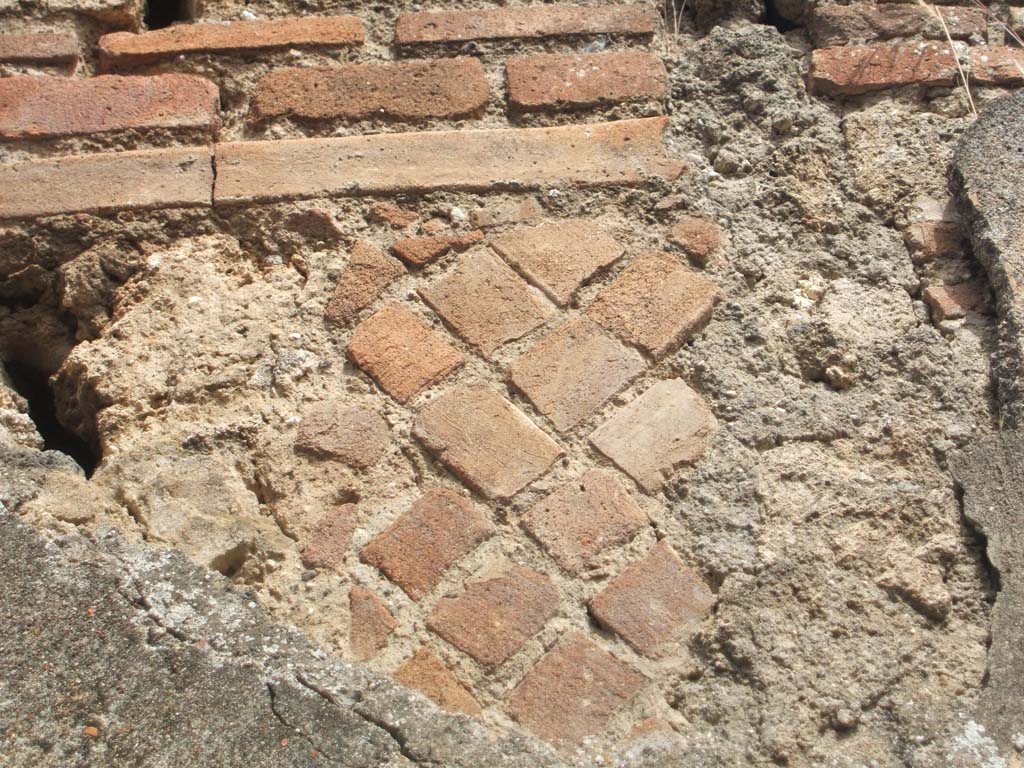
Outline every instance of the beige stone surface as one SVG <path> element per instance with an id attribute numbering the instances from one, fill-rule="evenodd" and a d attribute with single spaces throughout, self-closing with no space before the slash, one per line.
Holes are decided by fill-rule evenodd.
<path id="1" fill-rule="evenodd" d="M 357 406 L 341 406 L 333 401 L 315 405 L 305 412 L 295 443 L 296 450 L 321 458 L 336 459 L 357 468 L 367 468 L 379 461 L 388 446 L 390 430 L 386 422 L 377 411 Z"/>

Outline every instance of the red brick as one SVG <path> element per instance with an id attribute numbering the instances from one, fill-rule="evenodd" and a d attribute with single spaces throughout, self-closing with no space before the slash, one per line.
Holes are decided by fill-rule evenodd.
<path id="1" fill-rule="evenodd" d="M 668 237 L 669 241 L 679 246 L 694 263 L 702 266 L 707 264 L 709 260 L 718 250 L 721 246 L 721 233 L 718 227 L 714 222 L 704 218 L 686 215 L 680 218 L 670 231 Z"/>
<path id="2" fill-rule="evenodd" d="M 593 107 L 635 101 L 661 100 L 665 97 L 667 74 L 659 58 L 653 54 L 639 51 L 583 54 L 540 54 L 509 59 L 507 63 L 507 78 L 510 104 L 516 109 L 524 111 L 552 109 Z"/>
<path id="3" fill-rule="evenodd" d="M 218 174 L 215 198 L 217 204 L 338 195 L 443 191 L 490 191 L 504 188 L 535 189 L 550 186 L 590 187 L 616 185 L 647 185 L 652 177 L 676 178 L 683 165 L 667 157 L 661 139 L 666 120 L 660 117 L 604 123 L 555 127 L 379 134 L 331 138 L 225 142 L 216 146 Z"/>
<path id="4" fill-rule="evenodd" d="M 985 303 L 986 296 L 984 287 L 975 281 L 951 285 L 931 286 L 925 289 L 923 296 L 924 300 L 931 308 L 934 320 L 939 322 L 950 319 L 957 319 L 965 317 L 969 312 L 977 309 Z"/>
<path id="5" fill-rule="evenodd" d="M 307 239 L 327 243 L 339 240 L 343 233 L 331 213 L 322 209 L 310 208 L 290 215 L 286 221 L 286 227 L 291 231 Z"/>
<path id="6" fill-rule="evenodd" d="M 579 634 L 570 636 L 541 659 L 516 687 L 509 701 L 508 711 L 514 719 L 542 738 L 564 750 L 568 750 L 580 744 L 586 737 L 598 735 L 604 732 L 612 716 L 635 696 L 647 680 L 642 675 Z"/>
<path id="7" fill-rule="evenodd" d="M 971 49 L 969 53 L 970 61 L 970 81 L 974 84 L 987 86 L 1006 85 L 1015 85 L 1024 82 L 1024 49 L 1007 46 L 978 46 Z"/>
<path id="8" fill-rule="evenodd" d="M 545 473 L 563 453 L 560 447 L 510 402 L 488 386 L 474 385 L 447 392 L 424 407 L 415 419 L 412 433 L 445 465 L 464 482 L 490 498 L 507 499 Z"/>
<path id="9" fill-rule="evenodd" d="M 452 250 L 460 252 L 483 240 L 483 234 L 479 230 L 461 235 L 448 236 L 438 235 L 409 238 L 397 241 L 392 246 L 392 252 L 408 264 L 419 267 L 424 265 Z"/>
<path id="10" fill-rule="evenodd" d="M 358 661 L 366 661 L 387 645 L 389 636 L 398 624 L 382 599 L 369 589 L 355 584 L 350 590 L 350 647 L 353 657 Z"/>
<path id="11" fill-rule="evenodd" d="M 255 120 L 285 117 L 303 120 L 357 120 L 369 118 L 388 118 L 398 120 L 416 120 L 426 118 L 460 118 L 480 114 L 488 102 L 489 86 L 480 60 L 469 57 L 352 64 L 323 67 L 282 68 L 274 70 L 257 82 L 250 110 L 250 117 Z"/>
<path id="12" fill-rule="evenodd" d="M 199 23 L 175 25 L 143 33 L 117 32 L 101 36 L 98 43 L 101 67 L 106 70 L 116 67 L 136 65 L 186 54 L 237 54 L 276 49 L 314 47 L 338 48 L 364 44 L 364 32 L 362 22 L 354 16 L 312 16 L 299 18 L 282 18 L 222 23 Z"/>
<path id="13" fill-rule="evenodd" d="M 627 543 L 650 521 L 628 493 L 612 470 L 593 469 L 586 472 L 580 477 L 561 486 L 535 505 L 523 516 L 521 523 L 525 529 L 562 568 L 569 573 L 578 574 L 596 566 L 602 553 L 609 549 Z"/>
<path id="14" fill-rule="evenodd" d="M 613 580 L 591 601 L 590 611 L 604 627 L 618 634 L 639 652 L 647 656 L 656 657 L 660 646 L 677 637 L 685 630 L 693 628 L 714 603 L 714 595 L 698 573 L 686 567 L 666 541 L 656 544 L 644 559 L 628 567 Z"/>
<path id="15" fill-rule="evenodd" d="M 951 86 L 955 84 L 957 75 L 956 57 L 948 43 L 905 43 L 896 45 L 882 44 L 848 46 L 814 50 L 812 56 L 810 86 L 812 91 L 829 95 L 850 95 L 903 86 Z"/>
<path id="16" fill-rule="evenodd" d="M 394 678 L 400 683 L 429 697 L 445 710 L 477 716 L 481 710 L 479 704 L 470 692 L 433 652 L 426 648 L 421 648 L 395 671 Z"/>
<path id="17" fill-rule="evenodd" d="M 914 263 L 919 264 L 938 258 L 956 257 L 963 254 L 963 246 L 961 229 L 959 223 L 947 221 L 922 221 L 911 224 L 904 233 L 904 241 L 911 253 L 911 258 Z"/>
<path id="18" fill-rule="evenodd" d="M 543 215 L 543 209 L 534 197 L 528 197 L 522 200 L 476 209 L 470 213 L 470 220 L 473 226 L 482 229 L 486 229 L 525 222 L 539 218 Z"/>
<path id="19" fill-rule="evenodd" d="M 645 363 L 641 355 L 623 345 L 586 317 L 580 316 L 565 323 L 541 339 L 513 363 L 509 371 L 509 379 L 516 388 L 527 396 L 540 412 L 549 418 L 558 430 L 564 432 L 590 417 L 645 369 Z"/>
<path id="20" fill-rule="evenodd" d="M 19 64 L 73 65 L 79 60 L 78 37 L 70 32 L 43 32 L 38 33 L 0 34 L 0 62 Z"/>
<path id="21" fill-rule="evenodd" d="M 423 389 L 440 381 L 449 373 L 463 363 L 462 355 L 439 333 L 431 328 L 420 318 L 402 305 L 392 302 L 359 325 L 351 338 L 348 349 L 348 356 L 398 402 L 405 403 Z"/>
<path id="22" fill-rule="evenodd" d="M 420 295 L 463 339 L 489 357 L 501 346 L 523 336 L 541 325 L 554 313 L 554 309 L 506 264 L 487 250 L 473 251 L 462 257 L 457 264 L 438 280 L 419 290 Z"/>
<path id="23" fill-rule="evenodd" d="M 624 252 L 623 247 L 588 220 L 572 219 L 534 227 L 517 229 L 494 238 L 490 246 L 561 307 L 571 301 L 577 289 L 594 275 L 598 270 L 615 262 Z"/>
<path id="24" fill-rule="evenodd" d="M 325 309 L 325 316 L 335 322 L 342 324 L 347 323 L 361 310 L 373 303 L 380 294 L 382 290 L 400 277 L 406 274 L 406 269 L 399 261 L 387 255 L 368 241 L 358 241 L 352 246 L 348 264 L 342 273 Z"/>
<path id="25" fill-rule="evenodd" d="M 85 155 L 42 160 L 28 160 L 0 166 L 0 218 L 25 218 L 68 213 L 98 213 L 128 209 L 135 210 L 189 206 L 209 207 L 213 176 L 208 148 L 187 147 Z"/>
<path id="26" fill-rule="evenodd" d="M 841 46 L 852 41 L 863 43 L 880 40 L 921 35 L 929 39 L 946 40 L 946 33 L 942 24 L 932 12 L 932 8 L 940 13 L 951 37 L 955 39 L 967 39 L 973 36 L 984 37 L 987 30 L 986 14 L 981 9 L 958 6 L 948 7 L 931 6 L 927 8 L 916 4 L 893 4 L 856 3 L 849 5 L 819 5 L 814 8 L 808 22 L 808 29 L 816 47 Z"/>
<path id="27" fill-rule="evenodd" d="M 340 563 L 348 549 L 357 523 L 357 507 L 353 504 L 342 504 L 325 515 L 313 526 L 302 552 L 302 562 L 308 568 L 334 568 Z"/>
<path id="28" fill-rule="evenodd" d="M 652 35 L 657 28 L 658 18 L 653 6 L 642 4 L 630 5 L 568 6 L 537 5 L 501 8 L 403 13 L 398 19 L 394 41 L 399 45 L 429 42 L 463 42 L 473 40 L 484 40 L 606 34 L 633 35 Z"/>
<path id="29" fill-rule="evenodd" d="M 671 255 L 662 252 L 641 255 L 598 295 L 586 312 L 591 318 L 624 340 L 639 347 L 658 358 L 668 354 L 704 327 L 711 317 L 713 308 L 719 297 L 716 286 L 710 280 L 684 267 Z"/>
<path id="30" fill-rule="evenodd" d="M 590 435 L 590 443 L 629 475 L 649 493 L 658 492 L 665 482 L 667 474 L 680 466 L 692 464 L 703 455 L 706 441 L 717 425 L 713 415 L 700 396 L 679 379 L 660 380 L 640 396 L 614 414 L 604 425 Z"/>
<path id="31" fill-rule="evenodd" d="M 336 459 L 357 468 L 367 468 L 379 461 L 389 442 L 390 429 L 382 417 L 374 411 L 360 407 L 346 407 L 334 402 L 316 404 L 304 413 L 295 444 L 296 450 L 322 458 Z"/>
<path id="32" fill-rule="evenodd" d="M 419 215 L 414 212 L 405 210 L 393 203 L 385 201 L 381 201 L 372 206 L 369 213 L 369 218 L 387 223 L 391 226 L 400 229 L 410 226 L 419 220 Z"/>
<path id="33" fill-rule="evenodd" d="M 16 138 L 79 135 L 143 129 L 212 129 L 217 123 L 218 89 L 209 81 L 189 75 L 167 74 L 150 77 L 102 76 L 87 78 L 20 76 L 0 79 L 0 136 Z"/>
<path id="34" fill-rule="evenodd" d="M 480 663 L 489 666 L 501 664 L 513 655 L 557 613 L 559 608 L 559 594 L 549 577 L 515 564 L 503 564 L 500 568 L 483 572 L 466 582 L 464 593 L 456 597 L 444 597 L 437 605 L 426 622 L 430 629 Z"/>
<path id="35" fill-rule="evenodd" d="M 397 584 L 414 600 L 420 600 L 436 587 L 446 570 L 495 533 L 494 527 L 470 500 L 450 490 L 438 488 L 427 492 L 391 526 L 372 540 L 362 551 L 361 560 L 378 568 Z"/>

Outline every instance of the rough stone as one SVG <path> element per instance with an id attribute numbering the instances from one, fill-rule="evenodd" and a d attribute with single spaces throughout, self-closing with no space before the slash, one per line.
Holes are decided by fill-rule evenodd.
<path id="1" fill-rule="evenodd" d="M 305 412 L 295 443 L 296 450 L 321 458 L 337 459 L 351 466 L 364 469 L 378 462 L 388 446 L 390 430 L 386 422 L 376 411 L 360 407 L 344 407 L 333 401 L 316 405 Z"/>

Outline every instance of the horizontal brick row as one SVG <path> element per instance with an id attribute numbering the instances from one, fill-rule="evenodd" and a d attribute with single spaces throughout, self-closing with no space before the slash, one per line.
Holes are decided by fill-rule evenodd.
<path id="1" fill-rule="evenodd" d="M 0 136 L 11 138 L 81 135 L 144 128 L 212 128 L 217 122 L 218 90 L 211 82 L 199 77 L 176 74 L 166 74 L 152 77 L 130 77 L 107 75 L 90 78 L 39 77 L 23 76 L 0 79 Z"/>
<path id="2" fill-rule="evenodd" d="M 256 84 L 250 115 L 255 120 L 286 116 L 305 120 L 344 119 L 361 119 L 372 117 L 401 119 L 465 117 L 479 112 L 488 104 L 489 86 L 479 59 L 467 57 L 445 59 L 352 64 L 329 67 L 277 69 Z"/>
<path id="3" fill-rule="evenodd" d="M 255 52 L 273 49 L 316 46 L 327 47 L 342 47 L 362 45 L 365 39 L 362 21 L 355 16 L 316 16 L 219 23 L 201 23 L 178 25 L 139 34 L 120 32 L 104 35 L 99 39 L 100 66 L 106 70 L 165 59 L 183 54 L 210 53 L 222 54 Z"/>
<path id="4" fill-rule="evenodd" d="M 917 44 L 889 45 L 877 44 L 818 49 L 813 52 L 810 79 L 811 88 L 816 92 L 831 95 L 854 95 L 882 89 L 911 85 L 924 86 L 951 86 L 956 83 L 958 74 L 956 52 L 946 43 L 921 43 Z M 1007 85 L 1024 82 L 1024 49 L 1001 46 L 978 46 L 968 49 L 965 67 L 971 82 L 983 85 Z"/>
<path id="5" fill-rule="evenodd" d="M 78 60 L 79 54 L 77 37 L 73 33 L 53 32 L 43 33 L 0 34 L 0 62 L 19 64 L 37 64 L 68 65 L 73 64 Z"/>
<path id="6" fill-rule="evenodd" d="M 965 40 L 972 37 L 983 38 L 987 29 L 986 13 L 982 9 L 957 6 L 928 8 L 915 4 L 874 4 L 859 3 L 851 5 L 818 5 L 808 21 L 808 31 L 817 47 L 841 46 L 851 41 L 864 43 L 895 38 L 920 36 L 937 40 L 946 40 L 946 29 L 954 40 Z M 941 21 L 934 14 L 941 14 Z"/>
<path id="7" fill-rule="evenodd" d="M 502 8 L 415 12 L 403 13 L 398 19 L 394 41 L 399 45 L 426 43 L 590 35 L 594 34 L 651 35 L 657 27 L 658 16 L 653 6 L 645 4 L 627 5 L 579 6 L 558 6 L 540 5 Z"/>
<path id="8" fill-rule="evenodd" d="M 637 100 L 664 99 L 667 77 L 665 69 L 659 58 L 651 53 L 635 51 L 587 54 L 543 54 L 509 59 L 507 66 L 510 105 L 520 110 L 531 110 L 568 107 L 586 107 Z"/>

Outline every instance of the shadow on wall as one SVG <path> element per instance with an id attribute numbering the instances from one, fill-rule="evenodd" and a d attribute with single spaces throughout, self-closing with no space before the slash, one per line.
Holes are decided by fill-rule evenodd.
<path id="1" fill-rule="evenodd" d="M 147 0 L 145 7 L 143 21 L 146 28 L 153 30 L 167 27 L 177 22 L 195 20 L 195 0 Z"/>

